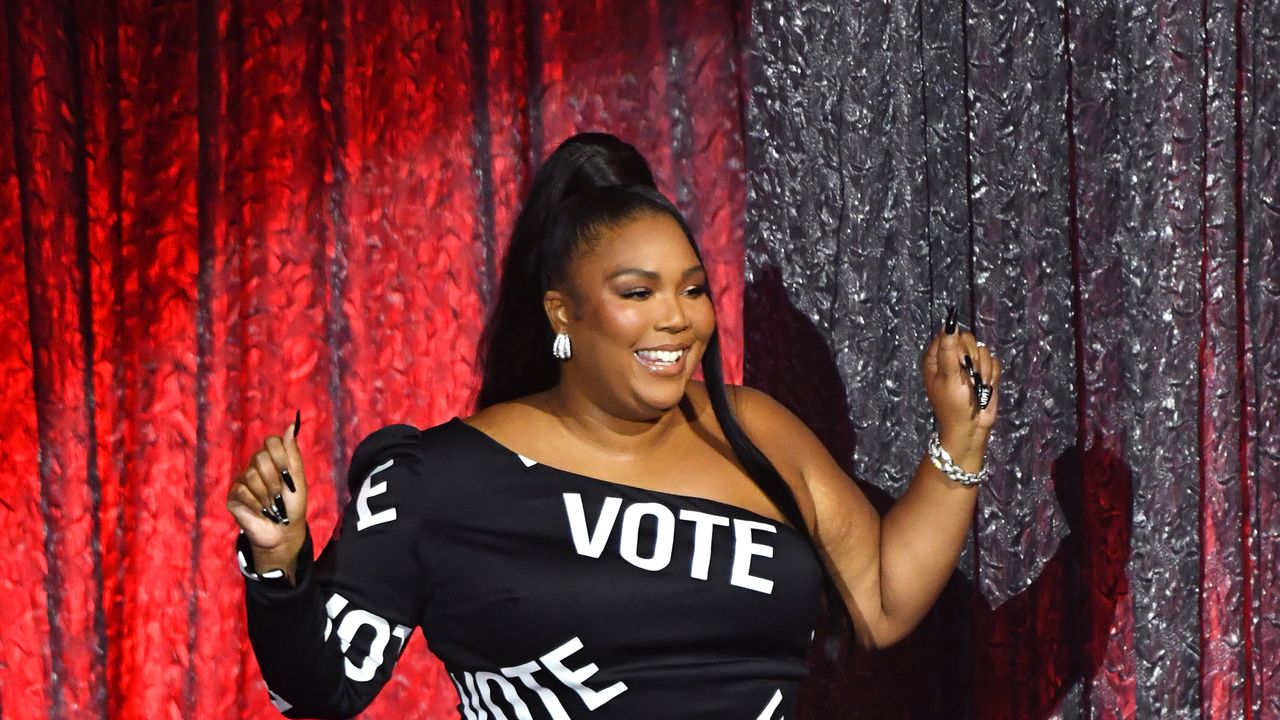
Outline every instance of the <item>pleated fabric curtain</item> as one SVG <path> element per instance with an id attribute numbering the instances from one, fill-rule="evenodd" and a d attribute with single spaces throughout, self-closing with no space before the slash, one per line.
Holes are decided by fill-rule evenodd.
<path id="1" fill-rule="evenodd" d="M 200 1 L 192 2 L 54 2 L 6 1 L 0 33 L 0 277 L 4 423 L 0 501 L 0 635 L 0 702 L 4 717 L 254 718 L 274 715 L 245 638 L 240 580 L 231 551 L 236 529 L 224 506 L 227 484 L 267 434 L 280 433 L 299 407 L 311 494 L 311 532 L 322 543 L 345 501 L 346 465 L 357 440 L 390 421 L 432 425 L 468 411 L 476 383 L 474 348 L 494 292 L 500 259 L 532 167 L 564 138 L 579 130 L 608 130 L 630 140 L 650 158 L 666 192 L 686 208 L 709 263 L 731 379 L 741 378 L 741 283 L 744 182 L 736 9 L 723 3 Z M 453 717 L 456 691 L 418 638 L 368 717 Z"/>
<path id="2" fill-rule="evenodd" d="M 918 378 L 918 354 L 951 303 L 1006 364 L 1002 418 L 992 442 L 993 481 L 983 488 L 975 534 L 958 578 L 913 640 L 824 685 L 813 702 L 823 717 L 1128 718 L 1280 718 L 1280 466 L 1280 335 L 1280 163 L 1280 10 L 1275 3 L 1074 1 L 853 3 L 763 0 L 752 5 L 749 73 L 746 381 L 784 398 L 824 434 L 872 495 L 884 501 L 904 490 L 930 426 Z M 846 390 L 834 396 L 796 378 L 817 378 Z"/>
<path id="3" fill-rule="evenodd" d="M 1280 718 L 1280 400 L 1280 166 L 1280 6 L 1207 0 L 861 3 L 785 0 L 499 1 L 7 0 L 0 29 L 0 387 L 0 625 L 0 717 L 274 717 L 246 640 L 225 486 L 266 434 L 278 433 L 301 408 L 314 536 L 323 542 L 346 498 L 345 468 L 357 440 L 390 421 L 427 426 L 467 412 L 475 388 L 474 351 L 520 197 L 537 162 L 573 131 L 608 130 L 636 144 L 689 218 L 710 266 L 730 378 L 764 388 L 796 410 L 882 508 L 904 488 L 930 429 L 917 358 L 950 303 L 1006 363 L 1005 392 L 974 538 L 957 575 L 921 629 L 900 646 L 818 671 L 804 693 L 807 718 Z M 363 717 L 457 717 L 455 687 L 415 635 L 391 682 Z"/>

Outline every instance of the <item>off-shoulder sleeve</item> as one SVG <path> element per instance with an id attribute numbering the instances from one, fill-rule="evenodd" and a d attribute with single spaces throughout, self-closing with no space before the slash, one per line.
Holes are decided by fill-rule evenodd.
<path id="1" fill-rule="evenodd" d="M 244 535 L 237 542 L 237 559 L 245 579 L 249 637 L 274 705 L 288 717 L 351 717 L 367 706 L 387 680 L 422 612 L 429 574 L 420 534 L 431 462 L 423 454 L 419 430 L 407 425 L 391 425 L 371 434 L 355 449 L 348 478 L 352 497 L 333 536 L 313 564 L 310 534 L 298 556 L 296 586 L 280 573 L 256 569 Z"/>

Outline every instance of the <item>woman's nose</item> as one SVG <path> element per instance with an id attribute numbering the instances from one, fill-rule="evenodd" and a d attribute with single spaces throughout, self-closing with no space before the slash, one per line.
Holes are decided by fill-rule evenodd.
<path id="1" fill-rule="evenodd" d="M 655 325 L 656 329 L 672 333 L 684 331 L 690 326 L 687 313 L 685 311 L 684 304 L 678 296 L 666 296 L 662 304 L 662 311 Z"/>

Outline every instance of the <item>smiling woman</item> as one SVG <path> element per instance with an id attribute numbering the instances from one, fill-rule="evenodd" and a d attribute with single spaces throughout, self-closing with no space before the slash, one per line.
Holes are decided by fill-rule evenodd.
<path id="1" fill-rule="evenodd" d="M 540 170 L 516 228 L 483 347 L 484 379 L 477 414 L 424 430 L 397 424 L 377 431 L 356 448 L 349 476 L 353 498 L 338 531 L 315 562 L 304 519 L 307 486 L 294 428 L 270 438 L 230 489 L 227 505 L 240 524 L 239 560 L 246 579 L 250 638 L 277 708 L 291 716 L 345 717 L 359 712 L 385 684 L 413 626 L 421 627 L 457 688 L 462 717 L 485 718 L 792 717 L 825 587 L 828 615 L 869 648 L 895 642 L 919 622 L 951 572 L 969 525 L 987 437 L 998 403 L 982 403 L 983 391 L 998 397 L 999 363 L 951 320 L 925 351 L 922 375 L 940 429 L 908 492 L 882 520 L 809 430 L 767 395 L 724 384 L 715 312 L 700 254 L 681 213 L 655 187 L 647 164 L 634 148 L 609 135 L 587 134 L 567 139 Z"/>

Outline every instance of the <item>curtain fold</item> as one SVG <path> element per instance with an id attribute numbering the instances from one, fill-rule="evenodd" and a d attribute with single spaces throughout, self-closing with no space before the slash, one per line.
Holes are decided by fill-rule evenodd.
<path id="1" fill-rule="evenodd" d="M 476 381 L 474 349 L 494 291 L 500 260 L 533 165 L 576 130 L 609 130 L 636 144 L 653 163 L 667 192 L 687 211 L 709 262 L 731 379 L 741 379 L 742 158 L 735 9 L 720 3 L 628 3 L 624 16 L 593 2 L 354 3 L 336 0 L 138 2 L 6 2 L 0 80 L 0 214 L 6 430 L 0 448 L 7 467 L 0 487 L 5 581 L 0 701 L 6 717 L 265 717 L 273 712 L 245 639 L 240 581 L 231 552 L 234 524 L 224 508 L 226 485 L 266 435 L 280 432 L 300 407 L 311 488 L 309 521 L 319 542 L 328 536 L 346 495 L 345 466 L 359 438 L 391 421 L 429 426 L 468 411 Z M 450 681 L 417 640 L 368 717 L 449 717 L 458 703 Z"/>
<path id="2" fill-rule="evenodd" d="M 1265 3 L 988 2 L 857 5 L 771 0 L 753 4 L 748 112 L 747 379 L 777 394 L 824 431 L 854 474 L 890 497 L 902 492 L 929 426 L 916 374 L 917 355 L 948 304 L 956 303 L 1005 363 L 1003 409 L 990 454 L 995 476 L 982 491 L 974 539 L 961 565 L 971 580 L 956 582 L 909 646 L 885 658 L 906 673 L 922 659 L 954 678 L 952 664 L 930 659 L 937 646 L 972 647 L 971 709 L 973 717 L 1278 717 L 1272 662 L 1260 650 L 1275 646 L 1275 439 L 1270 431 L 1274 377 L 1276 171 L 1275 8 Z M 881 705 L 866 714 L 934 715 L 936 699 L 905 696 L 867 677 L 818 695 L 816 706 L 843 692 Z M 796 387 L 797 377 L 840 378 L 843 399 Z M 972 603 L 972 634 L 950 627 Z"/>

